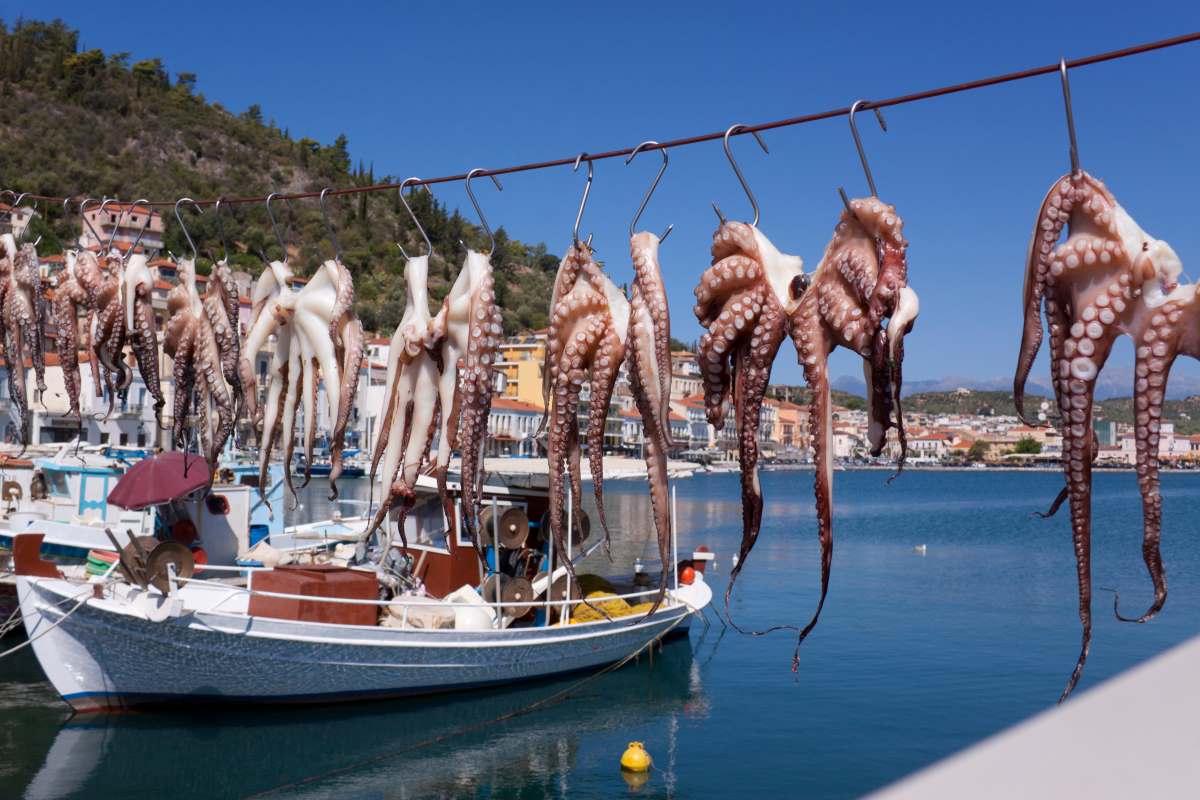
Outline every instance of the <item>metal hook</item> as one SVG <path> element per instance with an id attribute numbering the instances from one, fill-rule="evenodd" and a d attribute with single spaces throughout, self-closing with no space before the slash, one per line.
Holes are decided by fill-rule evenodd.
<path id="1" fill-rule="evenodd" d="M 71 214 L 70 205 L 72 201 L 72 197 L 66 197 L 62 203 L 64 218 L 64 223 L 66 223 L 68 228 Z"/>
<path id="2" fill-rule="evenodd" d="M 663 161 L 652 183 L 645 194 L 631 222 L 629 230 L 631 238 L 634 236 L 636 227 L 639 220 L 668 166 L 668 156 L 666 148 L 660 147 L 657 141 L 649 140 L 638 145 L 626 159 L 625 164 L 629 165 L 640 151 L 648 147 L 653 146 L 658 148 Z M 660 245 L 673 229 L 673 224 L 669 224 L 664 233 L 659 239 Z"/>
<path id="3" fill-rule="evenodd" d="M 17 209 L 24 198 L 33 193 L 30 192 L 23 192 L 17 196 L 12 205 L 12 210 L 10 213 L 10 221 L 13 214 Z M 14 238 L 18 245 L 25 237 L 28 232 L 30 226 L 27 224 L 23 230 L 20 239 Z M 42 237 L 40 235 L 37 240 L 33 243 L 35 247 L 40 243 Z M 36 212 L 36 199 L 33 207 Z M 32 217 L 30 221 L 32 222 Z"/>
<path id="4" fill-rule="evenodd" d="M 489 237 L 490 243 L 490 248 L 488 254 L 489 258 L 494 254 L 495 246 L 495 240 L 491 229 L 471 188 L 471 180 L 478 174 L 484 173 L 491 178 L 499 191 L 503 191 L 503 187 L 497 177 L 489 173 L 482 168 L 475 168 L 469 171 L 465 179 L 465 188 L 479 219 L 482 226 Z M 460 244 L 465 244 L 460 241 Z"/>
<path id="5" fill-rule="evenodd" d="M 222 261 L 228 263 L 229 257 L 227 243 L 220 210 L 225 198 L 221 197 L 216 200 L 214 208 L 218 230 L 219 237 L 222 245 Z"/>
<path id="6" fill-rule="evenodd" d="M 1076 135 L 1067 66 L 1064 58 L 1060 58 L 1060 71 L 1070 148 L 1070 159 L 1072 175 L 1076 175 L 1081 171 L 1078 153 Z"/>
<path id="7" fill-rule="evenodd" d="M 326 208 L 325 201 L 326 196 L 332 189 L 326 186 L 321 192 L 319 198 L 320 205 L 327 231 L 333 245 L 335 260 L 342 261 L 342 252 Z"/>
<path id="8" fill-rule="evenodd" d="M 271 192 L 266 199 L 266 209 L 275 235 L 278 243 L 282 251 L 282 264 L 288 264 L 288 251 L 271 206 L 272 201 L 281 194 L 277 192 Z M 263 253 L 263 258 L 264 262 L 268 261 Z"/>
<path id="9" fill-rule="evenodd" d="M 853 103 L 849 112 L 849 124 L 856 147 L 867 181 L 871 197 L 877 197 L 877 190 L 864 148 L 854 118 L 861 107 L 870 101 L 860 99 Z M 872 108 L 883 132 L 887 132 L 887 125 L 880 108 Z M 849 199 L 843 187 L 839 187 L 838 192 L 847 211 L 853 214 Z"/>
<path id="10" fill-rule="evenodd" d="M 573 172 L 577 172 L 583 160 L 586 158 L 588 167 L 585 186 L 573 228 L 573 236 L 572 240 L 575 245 L 580 244 L 578 233 L 583 213 L 590 193 L 590 189 L 593 181 L 593 163 L 585 151 L 578 156 L 573 167 Z M 591 241 L 591 233 L 586 244 L 590 247 Z"/>
<path id="11" fill-rule="evenodd" d="M 759 206 L 739 166 L 732 153 L 730 146 L 730 137 L 748 127 L 743 124 L 734 124 L 729 127 L 723 136 L 723 144 L 726 156 L 751 204 L 754 212 L 753 220 L 751 226 L 756 227 L 760 217 Z M 760 134 L 756 131 L 750 131 L 764 152 L 769 154 L 768 148 Z M 724 223 L 726 219 L 715 201 L 711 204 L 719 219 Z"/>
<path id="12" fill-rule="evenodd" d="M 103 247 L 101 252 L 106 255 L 111 252 L 114 239 L 117 231 L 125 214 L 125 210 L 122 210 L 113 226 L 112 232 Z M 99 210 L 102 215 L 106 207 L 110 203 L 115 202 L 119 202 L 117 198 L 104 198 L 101 203 Z"/>
<path id="13" fill-rule="evenodd" d="M 150 206 L 150 200 L 143 198 L 134 201 L 128 208 L 127 212 L 133 212 L 139 204 L 143 205 L 146 209 L 146 214 L 145 221 L 139 231 L 137 236 L 126 252 L 122 257 L 122 264 L 126 263 L 140 242 L 145 231 L 150 223 L 153 212 Z"/>
<path id="14" fill-rule="evenodd" d="M 98 245 L 101 243 L 101 238 L 94 227 L 91 222 L 87 217 L 85 211 L 87 204 L 91 202 L 97 202 L 92 198 L 84 198 L 79 205 L 79 212 L 84 223 L 91 232 L 92 236 L 96 241 Z"/>
<path id="15" fill-rule="evenodd" d="M 398 189 L 400 200 L 410 215 L 418 231 L 427 244 L 427 251 L 426 255 L 432 255 L 432 244 L 426 232 L 408 203 L 404 195 L 404 188 L 411 183 L 419 183 L 421 179 L 415 176 L 406 179 L 402 181 Z M 402 254 L 406 260 L 411 260 L 401 244 L 397 243 Z"/>
<path id="16" fill-rule="evenodd" d="M 193 255 L 193 262 L 198 261 L 198 251 L 182 218 L 180 212 L 180 205 L 185 202 L 190 203 L 194 206 L 199 213 L 203 213 L 202 207 L 189 197 L 184 197 L 177 200 L 174 206 L 174 213 Z"/>

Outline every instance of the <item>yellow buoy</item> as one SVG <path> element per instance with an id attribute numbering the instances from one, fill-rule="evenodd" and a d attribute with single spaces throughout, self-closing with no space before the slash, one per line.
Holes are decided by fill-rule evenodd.
<path id="1" fill-rule="evenodd" d="M 642 742 L 635 741 L 629 743 L 627 749 L 623 754 L 620 760 L 621 768 L 627 771 L 640 773 L 648 771 L 652 764 L 652 760 L 650 756 L 646 751 Z"/>

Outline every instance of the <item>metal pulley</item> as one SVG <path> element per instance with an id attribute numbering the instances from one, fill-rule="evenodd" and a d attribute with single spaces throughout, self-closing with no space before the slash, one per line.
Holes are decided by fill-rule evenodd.
<path id="1" fill-rule="evenodd" d="M 572 534 L 569 539 L 572 549 L 578 548 L 581 544 L 589 538 L 591 530 L 590 518 L 587 513 L 579 509 L 574 509 L 572 513 Z M 550 541 L 552 536 L 549 510 L 542 515 L 539 528 L 539 536 L 542 543 Z"/>
<path id="2" fill-rule="evenodd" d="M 481 543 L 486 546 L 493 546 L 493 533 L 497 531 L 500 546 L 509 549 L 517 549 L 523 547 L 528 539 L 530 527 L 527 515 L 521 508 L 514 506 L 495 507 L 487 506 L 481 513 L 479 526 Z"/>
<path id="3" fill-rule="evenodd" d="M 568 596 L 568 577 L 564 575 L 558 578 L 551 586 L 547 594 L 547 600 L 554 602 L 561 602 L 569 599 L 570 603 L 565 606 L 552 606 L 551 619 L 557 618 L 565 608 L 568 617 L 575 605 L 583 599 L 577 583 L 573 581 L 570 582 L 570 591 Z M 546 577 L 546 572 L 539 572 L 534 581 L 544 581 Z"/>
<path id="4" fill-rule="evenodd" d="M 119 552 L 119 570 L 126 580 L 143 588 L 152 585 L 165 595 L 170 592 L 170 580 L 169 565 L 173 565 L 176 577 L 186 579 L 193 576 L 195 564 L 191 551 L 179 542 L 160 542 L 152 536 L 131 536 L 128 542 Z"/>
<path id="5" fill-rule="evenodd" d="M 194 573 L 194 558 L 188 547 L 178 542 L 169 541 L 160 543 L 154 548 L 147 559 L 146 570 L 148 581 L 165 595 L 170 593 L 170 573 L 168 567 L 173 565 L 176 578 L 190 579 Z"/>
<path id="6" fill-rule="evenodd" d="M 532 584 L 528 579 L 500 574 L 491 574 L 484 581 L 481 594 L 485 602 L 489 603 L 502 602 L 505 616 L 516 618 L 523 616 L 533 608 L 534 593 Z"/>

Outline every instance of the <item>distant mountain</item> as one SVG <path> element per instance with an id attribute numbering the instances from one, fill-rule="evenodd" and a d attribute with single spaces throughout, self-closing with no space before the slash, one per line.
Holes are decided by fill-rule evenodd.
<path id="1" fill-rule="evenodd" d="M 948 414 L 965 414 L 983 416 L 1009 416 L 1016 414 L 1011 389 L 1003 391 L 972 390 L 959 387 L 948 391 L 919 392 L 907 396 L 903 402 L 905 413 Z M 1053 403 L 1047 395 L 1031 391 L 1026 395 L 1026 409 L 1032 416 L 1038 414 L 1043 403 Z M 1052 406 L 1047 406 L 1047 411 L 1053 411 Z"/>
<path id="2" fill-rule="evenodd" d="M 933 379 L 905 380 L 902 395 L 906 397 L 917 394 L 943 392 L 949 392 L 962 388 L 977 392 L 1003 392 L 1011 394 L 1012 377 L 982 379 L 954 376 Z M 1135 375 L 1132 369 L 1109 363 L 1097 381 L 1095 397 L 1099 400 L 1130 398 Z M 1167 392 L 1167 398 L 1178 400 L 1200 395 L 1200 378 L 1172 373 Z M 855 376 L 845 375 L 833 379 L 832 386 L 837 390 L 861 396 L 866 395 L 866 386 L 862 379 Z M 1031 379 L 1027 384 L 1026 393 L 1049 396 L 1052 390 L 1044 381 Z"/>

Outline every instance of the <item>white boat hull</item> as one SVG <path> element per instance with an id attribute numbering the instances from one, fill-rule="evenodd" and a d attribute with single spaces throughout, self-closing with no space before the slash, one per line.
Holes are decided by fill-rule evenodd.
<path id="1" fill-rule="evenodd" d="M 26 629 L 36 654 L 54 688 L 76 711 L 96 711 L 152 704 L 325 702 L 450 691 L 507 683 L 603 666 L 623 659 L 660 636 L 686 632 L 692 614 L 711 601 L 711 592 L 702 580 L 679 589 L 676 602 L 646 619 L 638 617 L 592 623 L 481 631 L 419 630 L 309 623 L 248 616 L 237 611 L 191 611 L 172 618 L 169 603 L 155 593 L 135 598 L 91 598 L 91 586 L 55 579 L 18 577 L 18 590 Z M 188 597 L 225 591 L 193 583 L 179 593 L 187 605 L 212 608 L 211 602 L 188 603 Z"/>

